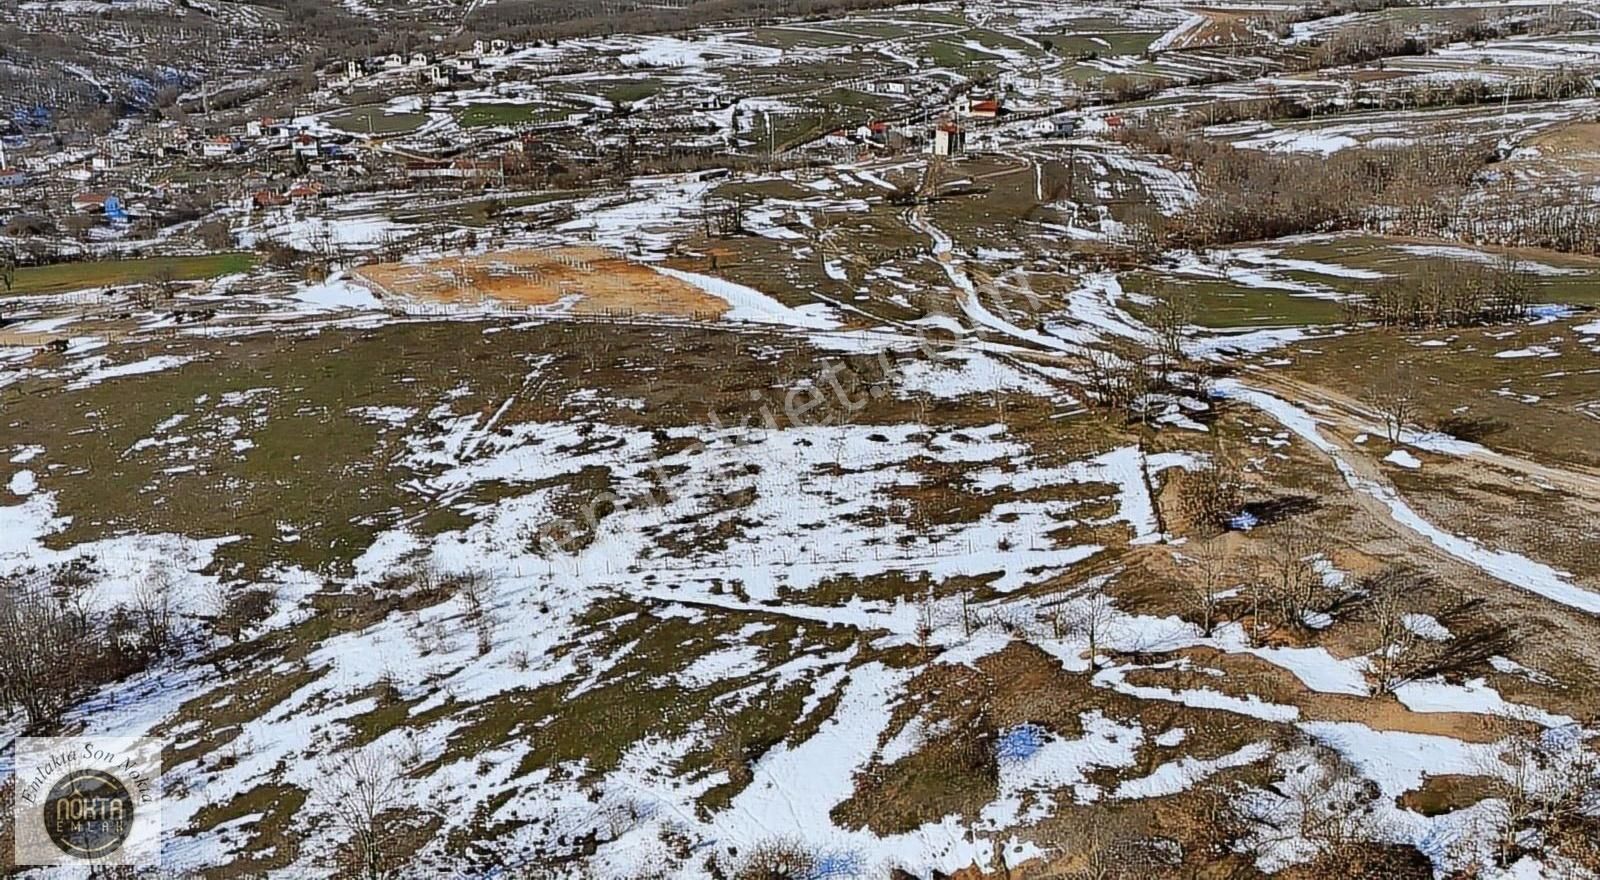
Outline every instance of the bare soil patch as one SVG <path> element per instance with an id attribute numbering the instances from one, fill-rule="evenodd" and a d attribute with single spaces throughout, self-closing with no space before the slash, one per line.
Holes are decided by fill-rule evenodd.
<path id="1" fill-rule="evenodd" d="M 710 319 L 728 311 L 727 302 L 685 282 L 667 276 L 601 248 L 565 247 L 506 250 L 471 256 L 442 258 L 425 262 L 373 264 L 356 269 L 355 276 L 385 295 L 448 304 L 495 302 L 509 305 L 548 306 L 565 304 L 573 314 L 643 314 Z"/>

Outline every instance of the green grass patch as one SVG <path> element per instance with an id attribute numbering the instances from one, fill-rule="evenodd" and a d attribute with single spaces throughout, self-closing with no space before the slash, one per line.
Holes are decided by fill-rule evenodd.
<path id="1" fill-rule="evenodd" d="M 760 45 L 783 49 L 800 48 L 832 48 L 862 42 L 868 38 L 849 34 L 817 30 L 799 26 L 780 26 L 758 28 L 751 33 L 750 41 Z"/>
<path id="2" fill-rule="evenodd" d="M 666 83 L 659 79 L 651 77 L 635 77 L 631 78 L 606 78 L 561 84 L 560 89 L 568 94 L 594 96 L 601 97 L 615 105 L 630 104 L 646 99 L 658 94 L 666 88 Z"/>
<path id="3" fill-rule="evenodd" d="M 847 21 L 830 23 L 830 29 L 847 32 L 872 40 L 891 40 L 902 39 L 926 32 L 928 28 L 914 28 L 898 22 L 881 22 L 851 20 Z"/>
<path id="4" fill-rule="evenodd" d="M 954 44 L 941 39 L 926 42 L 919 51 L 919 55 L 927 57 L 936 65 L 942 67 L 964 67 L 983 61 L 995 61 L 995 56 L 963 46 Z"/>
<path id="5" fill-rule="evenodd" d="M 1594 442 L 1596 418 L 1579 404 L 1600 399 L 1600 375 L 1591 370 L 1596 356 L 1572 333 L 1570 324 L 1594 320 L 1591 313 L 1566 322 L 1539 325 L 1515 324 L 1415 332 L 1370 330 L 1317 341 L 1318 356 L 1296 358 L 1292 368 L 1296 376 L 1361 397 L 1380 382 L 1386 368 L 1405 359 L 1425 387 L 1418 422 L 1503 452 L 1563 466 L 1573 463 L 1589 468 L 1600 467 L 1600 450 Z M 1537 345 L 1549 348 L 1554 357 L 1496 357 L 1500 353 Z M 1417 478 L 1432 478 L 1426 464 Z"/>
<path id="6" fill-rule="evenodd" d="M 967 23 L 965 16 L 959 11 L 949 11 L 934 9 L 914 9 L 898 8 L 884 14 L 896 20 L 905 20 L 934 23 L 944 25 L 963 25 Z M 863 20 L 870 20 L 876 16 L 863 16 Z"/>
<path id="7" fill-rule="evenodd" d="M 566 108 L 537 104 L 487 102 L 468 105 L 457 116 L 458 123 L 464 127 L 511 126 L 560 121 L 565 119 L 571 111 Z"/>
<path id="8" fill-rule="evenodd" d="M 965 35 L 983 47 L 1011 52 L 1017 52 L 1036 57 L 1042 54 L 1039 48 L 1026 41 L 1010 35 L 996 31 L 983 28 L 974 28 Z"/>
<path id="9" fill-rule="evenodd" d="M 196 832 L 210 832 L 222 824 L 254 816 L 259 817 L 244 825 L 250 838 L 233 854 L 233 864 L 207 872 L 207 878 L 259 876 L 266 872 L 285 868 L 296 858 L 299 851 L 296 836 L 290 832 L 294 818 L 300 813 L 308 797 L 307 790 L 286 783 L 268 783 L 240 793 L 226 802 L 208 803 L 195 813 L 193 825 Z"/>
<path id="10" fill-rule="evenodd" d="M 399 134 L 412 132 L 421 127 L 427 120 L 427 115 L 419 113 L 387 113 L 382 105 L 369 105 L 355 108 L 325 119 L 330 125 L 352 133 L 363 134 Z"/>
<path id="11" fill-rule="evenodd" d="M 1126 291 L 1149 293 L 1160 287 L 1188 291 L 1196 296 L 1196 325 L 1209 328 L 1272 327 L 1339 324 L 1344 322 L 1344 310 L 1340 303 L 1332 300 L 1268 289 L 1246 287 L 1226 281 L 1183 279 L 1168 277 L 1149 272 L 1134 272 L 1119 279 Z"/>
<path id="12" fill-rule="evenodd" d="M 47 294 L 109 286 L 152 282 L 168 271 L 176 280 L 197 280 L 250 271 L 256 263 L 256 257 L 250 253 L 233 252 L 191 257 L 163 257 L 54 264 L 45 266 L 18 268 L 11 294 Z"/>
<path id="13" fill-rule="evenodd" d="M 423 224 L 441 222 L 452 222 L 475 227 L 486 227 L 501 212 L 523 207 L 567 199 L 575 193 L 571 190 L 558 190 L 504 198 L 488 198 L 429 207 L 395 215 L 394 219 L 399 223 L 412 224 Z"/>
<path id="14" fill-rule="evenodd" d="M 1037 34 L 1032 37 L 1035 41 L 1049 44 L 1054 52 L 1068 56 L 1078 56 L 1093 55 L 1102 57 L 1113 56 L 1138 55 L 1145 51 L 1154 40 L 1160 32 L 1125 31 L 1108 31 L 1094 34 L 1079 33 L 1063 35 Z"/>
<path id="15" fill-rule="evenodd" d="M 1432 270 L 1430 265 L 1441 258 L 1488 266 L 1508 252 L 1531 269 L 1530 281 L 1535 302 L 1553 302 L 1580 305 L 1600 305 L 1600 260 L 1584 256 L 1526 249 L 1479 248 L 1452 242 L 1406 241 L 1367 235 L 1354 235 L 1292 244 L 1281 249 L 1279 256 L 1293 259 L 1312 260 L 1339 266 L 1376 271 L 1399 277 L 1419 277 Z M 1368 291 L 1381 282 L 1332 277 L 1314 273 L 1287 272 L 1287 276 L 1302 278 L 1352 292 Z M 1481 258 L 1469 257 L 1468 253 L 1482 254 Z"/>

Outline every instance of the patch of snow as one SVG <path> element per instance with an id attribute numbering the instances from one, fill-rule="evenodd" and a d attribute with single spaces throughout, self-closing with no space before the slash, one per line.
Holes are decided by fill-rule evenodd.
<path id="1" fill-rule="evenodd" d="M 16 472 L 10 479 L 8 487 L 12 495 L 25 496 L 32 494 L 37 488 L 37 481 L 32 470 L 24 469 Z"/>
<path id="2" fill-rule="evenodd" d="M 725 315 L 728 319 L 760 323 L 779 324 L 792 327 L 819 330 L 833 329 L 839 326 L 839 322 L 832 317 L 828 308 L 820 303 L 791 308 L 756 290 L 724 279 L 655 265 L 655 271 L 692 285 L 727 302 L 731 308 Z"/>
<path id="3" fill-rule="evenodd" d="M 1396 449 L 1384 458 L 1384 461 L 1402 468 L 1409 469 L 1417 469 L 1422 466 L 1422 462 L 1413 455 L 1407 451 L 1402 449 Z"/>

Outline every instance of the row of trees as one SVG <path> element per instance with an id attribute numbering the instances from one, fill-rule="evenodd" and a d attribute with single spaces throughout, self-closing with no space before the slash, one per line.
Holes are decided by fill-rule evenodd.
<path id="1" fill-rule="evenodd" d="M 531 0 L 527 2 L 484 4 L 475 7 L 466 24 L 474 32 L 485 37 L 498 37 L 521 41 L 533 39 L 553 40 L 579 36 L 678 31 L 731 20 L 826 17 L 858 10 L 895 6 L 908 0 L 688 0 L 673 8 L 665 3 L 648 3 L 637 0 L 610 0 L 592 4 L 574 3 L 569 0 Z"/>
<path id="2" fill-rule="evenodd" d="M 1525 317 L 1532 298 L 1532 278 L 1516 259 L 1507 255 L 1491 266 L 1441 259 L 1428 260 L 1416 276 L 1407 276 L 1380 283 L 1374 291 L 1351 296 L 1344 303 L 1347 319 L 1355 323 L 1373 322 L 1385 326 L 1415 329 L 1464 326 L 1483 323 L 1503 323 Z"/>
<path id="3" fill-rule="evenodd" d="M 1400 234 L 1422 234 L 1428 228 L 1444 228 L 1451 236 L 1476 243 L 1547 249 L 1561 252 L 1600 255 L 1600 203 L 1591 187 L 1518 189 L 1514 181 L 1505 180 L 1485 188 L 1480 197 L 1445 217 L 1423 218 L 1394 217 L 1385 220 L 1383 230 Z"/>
<path id="4" fill-rule="evenodd" d="M 1242 149 L 1199 136 L 1180 127 L 1153 122 L 1125 128 L 1119 138 L 1148 150 L 1172 155 L 1190 166 L 1203 197 L 1187 212 L 1174 218 L 1150 217 L 1152 238 L 1163 245 L 1199 249 L 1297 234 L 1362 228 L 1417 206 L 1462 205 L 1461 199 L 1471 182 L 1494 157 L 1492 147 L 1435 140 L 1397 147 L 1344 149 L 1327 156 Z"/>
<path id="5" fill-rule="evenodd" d="M 1302 119 L 1362 109 L 1409 110 L 1454 106 L 1469 106 L 1507 102 L 1567 100 L 1594 96 L 1596 70 L 1561 66 L 1553 70 L 1518 76 L 1489 78 L 1470 76 L 1441 81 L 1351 84 L 1342 92 L 1327 94 L 1283 94 L 1270 89 L 1263 96 L 1213 101 L 1188 112 L 1197 124 L 1214 125 L 1250 120 Z"/>

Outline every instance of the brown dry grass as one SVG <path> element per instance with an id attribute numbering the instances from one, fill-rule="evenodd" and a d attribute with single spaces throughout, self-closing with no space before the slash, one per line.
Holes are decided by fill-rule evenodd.
<path id="1" fill-rule="evenodd" d="M 1548 173 L 1563 174 L 1583 180 L 1592 180 L 1600 176 L 1600 122 L 1573 122 L 1552 127 L 1529 138 L 1527 144 L 1537 150 L 1538 156 L 1529 159 L 1514 160 L 1514 164 L 1536 167 Z"/>
<path id="2" fill-rule="evenodd" d="M 568 247 L 506 250 L 479 255 L 442 258 L 422 263 L 382 263 L 357 268 L 355 275 L 385 295 L 442 303 L 471 303 L 491 301 L 512 305 L 544 306 L 575 298 L 570 311 L 577 314 L 636 313 L 680 317 L 707 318 L 720 315 L 728 309 L 728 303 L 690 284 L 674 279 L 601 248 Z"/>
<path id="3" fill-rule="evenodd" d="M 1540 133 L 1529 139 L 1529 144 L 1537 148 L 1543 156 L 1580 156 L 1595 157 L 1600 156 L 1600 122 L 1575 122 L 1565 125 L 1556 127 Z"/>

